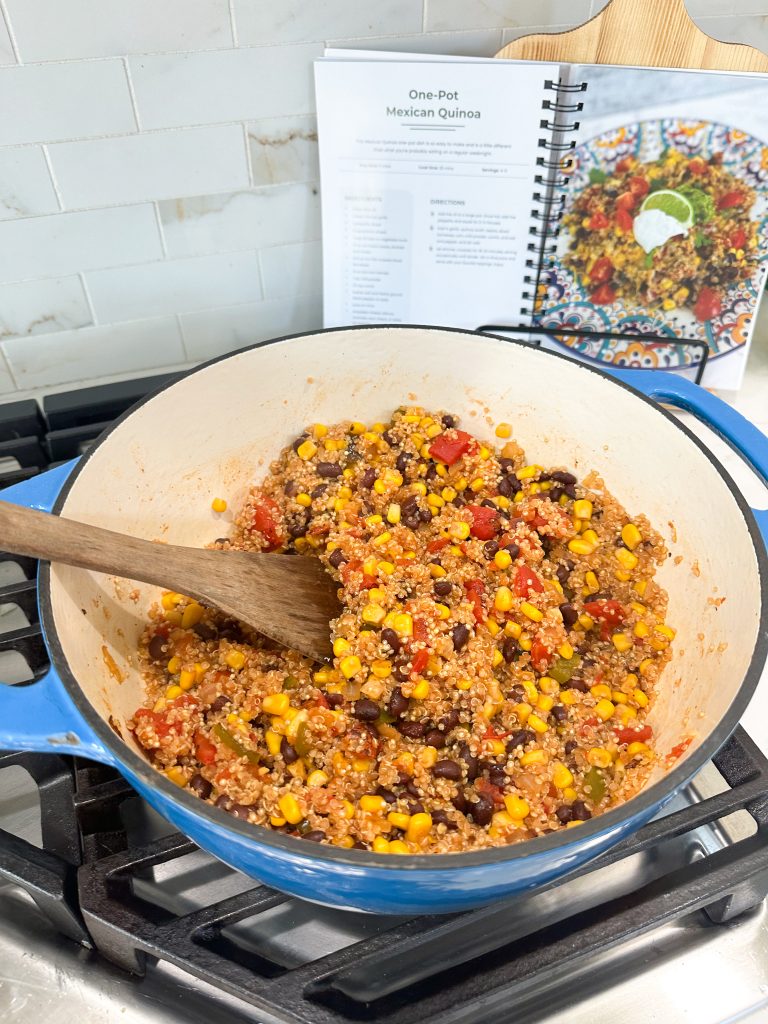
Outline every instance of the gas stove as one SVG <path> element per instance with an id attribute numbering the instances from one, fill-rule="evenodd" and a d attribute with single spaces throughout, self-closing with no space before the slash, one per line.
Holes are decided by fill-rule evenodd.
<path id="1" fill-rule="evenodd" d="M 768 1022 L 768 678 L 762 680 L 742 727 L 660 817 L 588 867 L 535 892 L 465 914 L 414 919 L 363 915 L 317 907 L 266 888 L 203 853 L 152 811 L 113 770 L 78 758 L 0 752 L 0 1020 L 9 1021 L 157 1024 L 244 1022 L 319 1024 L 376 1021 L 382 1024 L 492 1022 L 722 1024 L 726 1021 Z M 160 381 L 154 378 L 48 396 L 42 401 L 0 406 L 0 488 L 80 453 L 107 423 Z M 34 560 L 0 554 L 0 679 L 21 684 L 42 676 L 48 664 L 35 609 Z M 764 430 L 768 430 L 768 354 L 755 347 L 743 391 L 731 399 Z M 688 421 L 726 466 L 753 505 L 765 507 L 765 489 L 707 429 Z"/>

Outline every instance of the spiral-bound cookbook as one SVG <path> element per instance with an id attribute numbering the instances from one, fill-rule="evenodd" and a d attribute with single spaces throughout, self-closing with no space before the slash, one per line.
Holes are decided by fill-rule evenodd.
<path id="1" fill-rule="evenodd" d="M 743 74 L 331 51 L 315 65 L 321 171 L 325 324 L 416 323 L 475 329 L 485 325 L 531 330 L 537 342 L 594 363 L 669 369 L 692 375 L 703 350 L 707 355 L 704 384 L 735 389 L 740 383 L 768 263 L 768 77 Z"/>

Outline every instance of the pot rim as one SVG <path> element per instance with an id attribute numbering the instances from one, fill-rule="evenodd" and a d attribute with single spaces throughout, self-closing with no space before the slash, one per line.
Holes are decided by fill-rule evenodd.
<path id="1" fill-rule="evenodd" d="M 637 818 L 648 819 L 710 760 L 736 728 L 754 693 L 768 658 L 768 553 L 751 507 L 719 461 L 690 429 L 645 394 L 604 371 L 559 352 L 538 348 L 542 356 L 562 361 L 601 378 L 646 403 L 681 431 L 708 459 L 722 479 L 744 517 L 756 557 L 761 599 L 757 638 L 746 673 L 726 714 L 694 751 L 657 781 L 624 803 L 581 824 L 577 830 L 562 829 L 545 836 L 506 846 L 462 853 L 389 855 L 311 843 L 235 818 L 174 784 L 120 740 L 86 697 L 69 666 L 56 629 L 51 598 L 51 563 L 41 562 L 39 574 L 39 602 L 45 640 L 55 668 L 70 699 L 105 748 L 149 789 L 159 790 L 164 800 L 209 821 L 217 831 L 228 830 L 240 840 L 247 840 L 298 861 L 391 871 L 449 872 L 508 863 L 523 857 L 545 855 L 598 842 L 602 835 L 620 830 L 622 825 Z M 133 413 L 185 379 L 236 355 L 273 345 L 322 334 L 369 330 L 380 331 L 422 330 L 462 334 L 475 341 L 504 342 L 530 351 L 531 346 L 521 341 L 479 331 L 425 325 L 387 324 L 324 328 L 260 341 L 209 360 L 184 374 L 182 378 L 165 383 L 129 408 L 95 440 L 67 477 L 51 511 L 59 515 L 82 470 L 102 444 Z"/>

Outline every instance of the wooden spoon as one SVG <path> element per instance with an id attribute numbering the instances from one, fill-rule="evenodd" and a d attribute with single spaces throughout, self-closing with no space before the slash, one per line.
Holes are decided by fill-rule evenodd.
<path id="1" fill-rule="evenodd" d="M 326 660 L 331 654 L 329 621 L 340 613 L 336 584 L 317 558 L 201 549 L 155 543 L 0 501 L 0 546 L 4 551 L 45 559 L 159 586 L 191 597 L 249 625 L 266 636 L 316 660 Z"/>

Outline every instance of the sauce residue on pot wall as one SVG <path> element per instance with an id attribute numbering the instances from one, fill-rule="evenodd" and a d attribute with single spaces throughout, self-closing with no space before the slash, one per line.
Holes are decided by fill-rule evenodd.
<path id="1" fill-rule="evenodd" d="M 102 645 L 101 647 L 102 657 L 106 667 L 110 674 L 118 683 L 122 683 L 125 677 L 106 646 Z"/>

